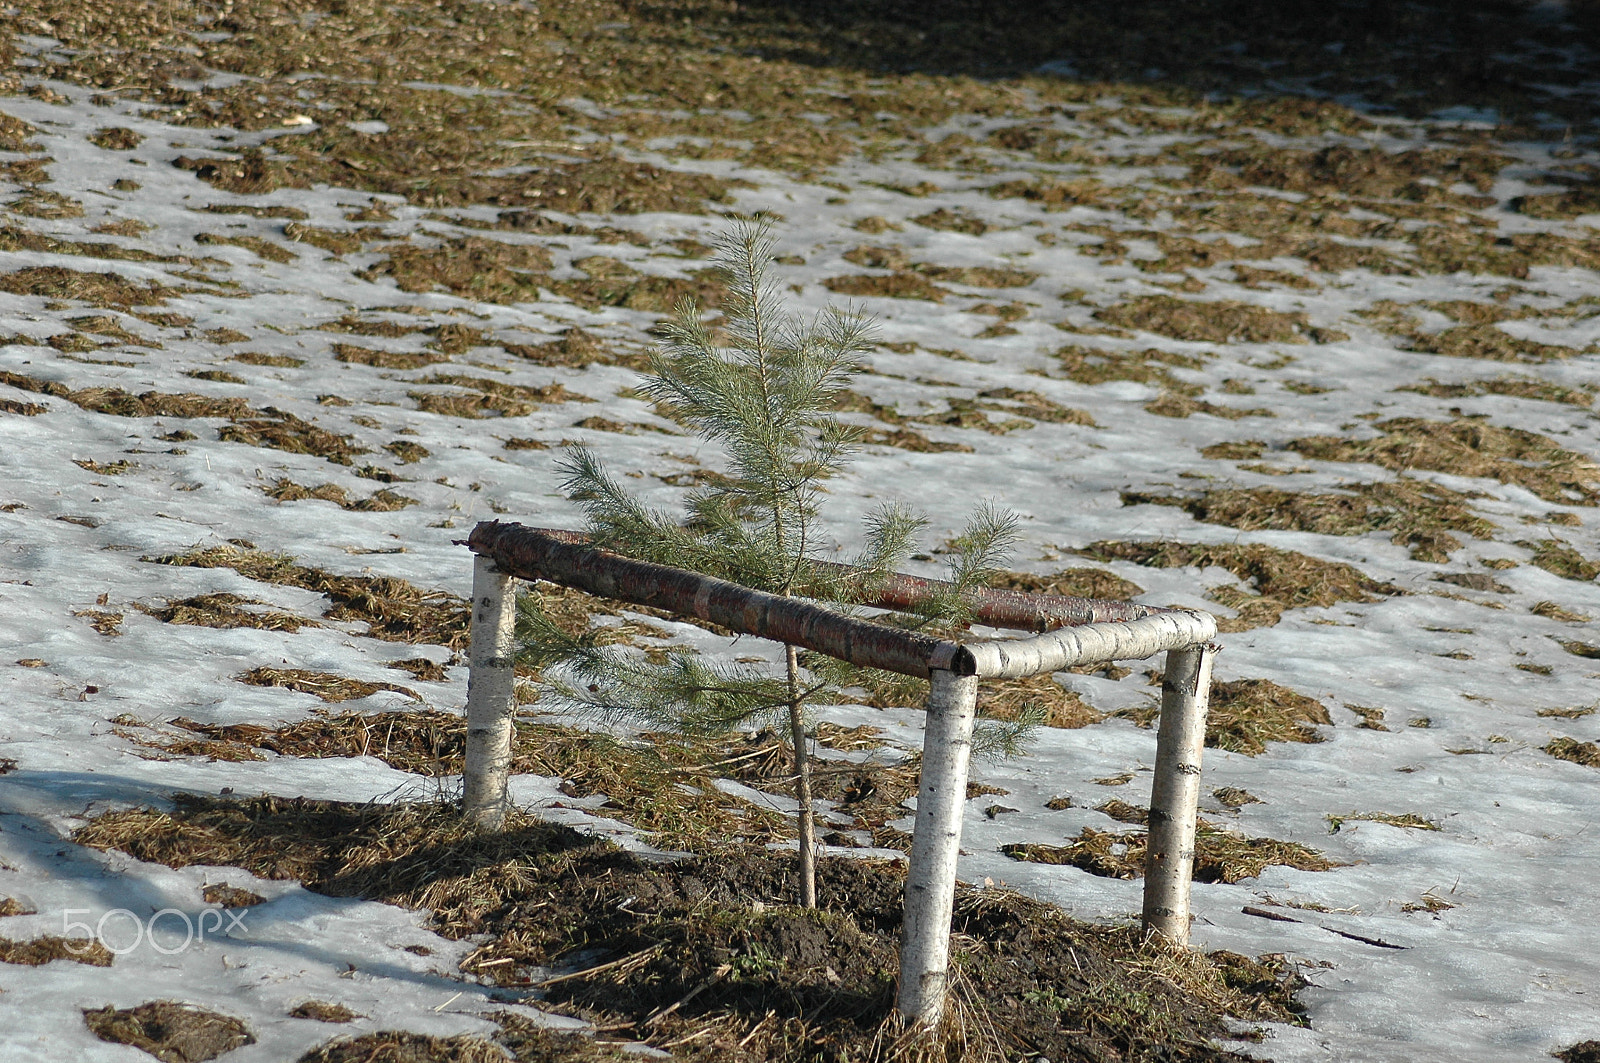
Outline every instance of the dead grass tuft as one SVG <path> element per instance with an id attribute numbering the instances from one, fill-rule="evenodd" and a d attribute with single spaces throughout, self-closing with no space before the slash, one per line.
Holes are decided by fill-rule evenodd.
<path id="1" fill-rule="evenodd" d="M 397 352 L 366 348 L 350 344 L 336 343 L 331 346 L 336 359 L 341 362 L 371 366 L 379 368 L 410 370 L 450 360 L 450 355 L 431 351 L 409 352 Z"/>
<path id="2" fill-rule="evenodd" d="M 140 284 L 110 272 L 92 273 L 53 266 L 31 267 L 0 275 L 0 290 L 14 294 L 84 302 L 97 307 L 126 310 L 135 306 L 164 305 L 166 299 L 184 294 L 186 289 L 165 286 L 153 281 Z"/>
<path id="3" fill-rule="evenodd" d="M 1213 681 L 1206 725 L 1205 745 L 1251 756 L 1265 752 L 1268 742 L 1318 743 L 1325 740 L 1313 725 L 1333 725 L 1332 717 L 1321 702 L 1265 679 Z M 1140 727 L 1149 727 L 1159 717 L 1159 708 L 1153 705 L 1147 708 L 1124 709 L 1111 714 L 1131 719 Z M 1159 682 L 1159 673 L 1150 671 L 1152 682 Z"/>
<path id="4" fill-rule="evenodd" d="M 72 389 L 59 382 L 42 380 L 18 373 L 0 370 L 0 383 L 19 389 L 66 399 L 87 411 L 125 417 L 246 417 L 257 413 L 241 398 L 218 399 L 189 393 L 169 394 L 150 391 L 136 396 L 119 389 L 99 387 Z"/>
<path id="5" fill-rule="evenodd" d="M 261 237 L 246 235 L 233 235 L 214 233 L 200 233 L 195 236 L 196 243 L 208 246 L 236 246 L 250 251 L 258 257 L 276 263 L 285 263 L 296 260 L 298 256 L 274 242 Z"/>
<path id="6" fill-rule="evenodd" d="M 369 625 L 368 636 L 388 641 L 415 643 L 433 643 L 459 648 L 465 645 L 468 614 L 466 602 L 442 591 L 425 591 L 400 578 L 381 576 L 343 576 L 298 564 L 290 557 L 228 546 L 194 547 L 185 553 L 144 558 L 155 563 L 208 568 L 227 567 L 260 582 L 304 588 L 328 596 L 333 603 L 323 618 L 338 621 L 364 621 Z"/>
<path id="7" fill-rule="evenodd" d="M 402 291 L 427 292 L 441 289 L 470 300 L 507 304 L 539 300 L 541 286 L 548 287 L 552 260 L 548 251 L 539 245 L 510 244 L 480 236 L 443 239 L 437 246 L 426 247 L 406 242 L 386 246 L 388 257 L 358 275 L 370 282 L 384 276 L 392 277 Z"/>
<path id="8" fill-rule="evenodd" d="M 1540 363 L 1569 359 L 1583 353 L 1573 348 L 1548 344 L 1511 335 L 1494 324 L 1459 325 L 1433 334 L 1416 333 L 1410 338 L 1409 349 L 1431 354 L 1503 362 Z"/>
<path id="9" fill-rule="evenodd" d="M 1536 541 L 1518 540 L 1516 544 L 1533 551 L 1532 564 L 1563 578 L 1583 582 L 1590 582 L 1600 576 L 1600 564 L 1589 560 L 1569 544 L 1559 539 L 1550 538 Z"/>
<path id="10" fill-rule="evenodd" d="M 1213 789 L 1212 796 L 1220 803 L 1230 809 L 1237 809 L 1250 804 L 1263 803 L 1262 799 L 1239 787 L 1222 787 Z"/>
<path id="11" fill-rule="evenodd" d="M 228 908 L 250 907 L 265 903 L 265 898 L 249 890 L 223 883 L 205 885 L 202 890 L 202 898 L 209 904 L 215 904 Z"/>
<path id="12" fill-rule="evenodd" d="M 1151 348 L 1136 352 L 1113 351 L 1108 349 L 1069 346 L 1057 350 L 1056 355 L 1067 378 L 1077 383 L 1090 385 L 1114 381 L 1128 380 L 1160 387 L 1166 392 L 1182 395 L 1199 395 L 1203 389 L 1200 385 L 1185 382 L 1172 374 L 1169 367 L 1196 370 L 1205 367 L 1205 358 Z"/>
<path id="13" fill-rule="evenodd" d="M 1325 817 L 1329 824 L 1329 833 L 1338 833 L 1346 822 L 1358 821 L 1379 823 L 1400 828 L 1413 829 L 1438 832 L 1442 829 L 1439 824 L 1415 813 L 1406 813 L 1400 814 L 1381 812 L 1353 812 L 1340 815 L 1329 815 Z"/>
<path id="14" fill-rule="evenodd" d="M 1582 742 L 1569 737 L 1558 737 L 1545 745 L 1542 750 L 1553 757 L 1589 767 L 1600 768 L 1600 746 L 1593 742 Z"/>
<path id="15" fill-rule="evenodd" d="M 135 603 L 135 608 L 164 622 L 227 629 L 243 627 L 264 630 L 296 632 L 303 627 L 321 627 L 316 621 L 295 615 L 271 610 L 267 603 L 229 593 L 199 595 L 172 601 L 162 608 L 155 608 Z M 248 610 L 242 606 L 257 606 L 268 607 L 263 611 Z"/>
<path id="16" fill-rule="evenodd" d="M 333 1041 L 305 1053 L 296 1063 L 504 1063 L 507 1058 L 503 1049 L 493 1042 L 469 1035 L 441 1037 L 398 1031 L 383 1031 Z M 307 1015 L 295 1017 L 319 1017 Z"/>
<path id="17" fill-rule="evenodd" d="M 412 391 L 408 393 L 422 411 L 448 416 L 471 418 L 524 416 L 540 405 L 574 402 L 594 402 L 592 398 L 567 390 L 560 382 L 534 387 L 460 374 L 436 373 L 414 382 L 423 385 L 450 386 L 467 390 L 465 394 Z"/>
<path id="18" fill-rule="evenodd" d="M 1465 503 L 1471 496 L 1425 481 L 1403 478 L 1394 481 L 1346 485 L 1338 493 L 1306 494 L 1269 488 L 1222 488 L 1187 497 L 1132 491 L 1122 492 L 1123 505 L 1154 504 L 1180 507 L 1201 521 L 1247 530 L 1288 530 L 1347 536 L 1387 530 L 1396 544 L 1407 546 L 1415 559 L 1437 563 L 1447 562 L 1449 552 L 1460 548 L 1460 540 L 1451 532 L 1462 532 L 1478 539 L 1491 539 L 1495 526 L 1472 512 Z"/>
<path id="19" fill-rule="evenodd" d="M 292 242 L 310 244 L 336 257 L 359 252 L 368 243 L 385 238 L 385 233 L 381 227 L 367 226 L 352 230 L 339 230 L 315 227 L 296 221 L 284 226 L 284 235 Z"/>
<path id="20" fill-rule="evenodd" d="M 1303 871 L 1326 871 L 1338 866 L 1315 850 L 1301 844 L 1264 838 L 1248 838 L 1216 827 L 1202 820 L 1195 839 L 1194 881 L 1231 884 L 1259 876 L 1268 866 L 1284 866 Z M 1132 879 L 1143 877 L 1147 839 L 1145 832 L 1108 832 L 1086 827 L 1064 847 L 1026 842 L 1003 846 L 1001 851 L 1013 859 L 1025 862 L 1073 866 L 1105 878 Z"/>
<path id="21" fill-rule="evenodd" d="M 109 1005 L 100 1009 L 84 1009 L 83 1016 L 90 1030 L 102 1041 L 138 1048 L 166 1063 L 201 1063 L 243 1046 L 255 1043 L 255 1038 L 242 1021 L 187 1004 L 168 1001 L 154 1001 L 128 1009 L 117 1009 Z"/>
<path id="22" fill-rule="evenodd" d="M 361 1016 L 342 1004 L 313 1000 L 309 1000 L 299 1003 L 288 1012 L 290 1017 L 337 1024 L 347 1023 Z"/>
<path id="23" fill-rule="evenodd" d="M 1306 343 L 1312 327 L 1303 313 L 1282 313 L 1258 306 L 1226 300 L 1205 302 L 1185 300 L 1165 295 L 1143 296 L 1096 312 L 1095 317 L 1113 326 L 1151 332 L 1181 340 L 1217 343 Z"/>
<path id="24" fill-rule="evenodd" d="M 110 967 L 114 958 L 110 950 L 98 940 L 77 939 L 46 935 L 27 941 L 15 941 L 0 937 L 0 963 L 30 966 L 40 966 L 56 960 L 67 960 L 91 966 Z"/>
<path id="25" fill-rule="evenodd" d="M 38 128 L 20 119 L 8 114 L 0 114 L 0 150 L 12 152 L 37 152 L 43 150 L 38 142 L 32 139 L 42 133 Z"/>
<path id="26" fill-rule="evenodd" d="M 1196 413 L 1201 413 L 1232 420 L 1255 416 L 1266 417 L 1276 417 L 1275 411 L 1265 408 L 1247 408 L 1223 406 L 1175 392 L 1167 391 L 1157 398 L 1145 404 L 1143 408 L 1147 412 L 1155 415 L 1182 419 Z"/>
<path id="27" fill-rule="evenodd" d="M 962 211 L 953 211 L 947 208 L 941 207 L 931 212 L 912 218 L 912 221 L 921 226 L 939 231 L 956 232 L 972 236 L 981 236 L 991 230 L 992 226 L 978 217 Z M 862 224 L 870 219 L 864 219 L 855 226 L 865 231 Z"/>
<path id="28" fill-rule="evenodd" d="M 1470 418 L 1438 423 L 1418 418 L 1397 418 L 1374 425 L 1381 435 L 1372 439 L 1354 440 L 1323 436 L 1293 440 L 1285 446 L 1311 459 L 1373 463 L 1399 471 L 1421 469 L 1468 477 L 1484 477 L 1523 487 L 1546 501 L 1567 504 L 1600 505 L 1600 492 L 1593 485 L 1600 482 L 1600 468 L 1584 455 L 1561 447 L 1546 437 L 1524 429 L 1499 427 Z"/>
<path id="29" fill-rule="evenodd" d="M 1533 614 L 1568 623 L 1580 623 L 1589 621 L 1591 617 L 1586 614 L 1567 609 L 1555 602 L 1548 600 L 1542 600 L 1530 607 L 1529 611 Z"/>
<path id="30" fill-rule="evenodd" d="M 1213 683 L 1207 726 L 1206 745 L 1253 756 L 1265 751 L 1267 742 L 1284 741 L 1311 743 L 1323 741 L 1323 737 L 1312 724 L 1331 725 L 1333 721 L 1326 707 L 1320 702 L 1265 679 L 1242 679 L 1233 681 Z"/>
<path id="31" fill-rule="evenodd" d="M 1215 587 L 1208 589 L 1208 598 L 1238 612 L 1238 617 L 1219 619 L 1219 630 L 1226 632 L 1277 625 L 1284 611 L 1295 608 L 1326 607 L 1342 602 L 1369 602 L 1404 593 L 1399 587 L 1367 577 L 1349 564 L 1326 561 L 1293 551 L 1256 544 L 1201 545 L 1164 541 L 1133 542 L 1102 541 L 1091 544 L 1079 552 L 1098 561 L 1120 560 L 1160 568 L 1187 567 L 1221 567 L 1252 587 L 1253 592 L 1237 587 Z"/>
<path id="32" fill-rule="evenodd" d="M 572 264 L 587 274 L 585 279 L 549 280 L 546 285 L 557 294 L 569 298 L 582 307 L 593 310 L 608 306 L 663 314 L 670 313 L 682 300 L 691 299 L 702 309 L 716 308 L 726 295 L 722 271 L 716 267 L 692 271 L 688 277 L 674 277 L 644 273 L 623 262 L 607 256 L 591 256 L 575 260 Z"/>
<path id="33" fill-rule="evenodd" d="M 823 286 L 836 293 L 858 298 L 887 298 L 916 299 L 942 303 L 950 291 L 933 283 L 923 274 L 906 270 L 900 270 L 888 275 L 851 275 L 827 278 L 822 281 Z"/>
<path id="34" fill-rule="evenodd" d="M 417 500 L 383 488 L 364 499 L 350 499 L 343 488 L 331 483 L 309 488 L 281 477 L 275 484 L 263 489 L 268 496 L 280 502 L 289 502 L 311 499 L 331 501 L 348 511 L 363 512 L 392 512 L 417 504 Z"/>
<path id="35" fill-rule="evenodd" d="M 1104 569 L 1088 567 L 1064 569 L 1050 575 L 1038 575 L 1016 572 L 1003 572 L 996 576 L 991 585 L 1003 589 L 1015 590 L 1028 593 L 1126 601 L 1144 592 L 1141 587 Z"/>
<path id="36" fill-rule="evenodd" d="M 980 717 L 1011 722 L 1033 715 L 1045 726 L 1066 729 L 1080 728 L 1102 721 L 1106 716 L 1091 707 L 1075 692 L 1062 687 L 1049 673 L 1020 679 L 992 680 L 980 686 L 978 709 Z"/>
<path id="37" fill-rule="evenodd" d="M 144 262 L 176 262 L 180 259 L 108 242 L 79 242 L 46 235 L 29 229 L 11 225 L 0 225 L 0 251 L 13 252 L 41 252 L 49 254 L 78 255 L 102 259 Z M 98 232 L 110 232 L 115 235 L 139 236 L 150 227 L 134 222 L 125 221 L 94 229 Z M 133 225 L 133 231 L 116 232 L 116 228 L 125 228 Z M 166 294 L 176 294 L 176 290 L 169 289 Z M 90 276 L 111 276 L 106 274 Z"/>
<path id="38" fill-rule="evenodd" d="M 335 703 L 367 697 L 380 691 L 396 692 L 418 702 L 422 698 L 414 691 L 399 685 L 358 680 L 332 673 L 261 666 L 236 676 L 237 681 L 254 686 L 277 687 L 313 694 L 325 702 Z"/>
<path id="39" fill-rule="evenodd" d="M 508 353 L 541 365 L 571 368 L 580 368 L 592 364 L 619 365 L 638 370 L 644 369 L 648 364 L 649 358 L 641 353 L 617 351 L 592 334 L 576 326 L 563 331 L 557 339 L 540 344 L 528 345 L 507 343 L 502 346 Z"/>
<path id="40" fill-rule="evenodd" d="M 259 415 L 237 419 L 219 430 L 219 439 L 253 446 L 277 449 L 292 453 L 315 455 L 340 465 L 351 465 L 353 457 L 370 452 L 354 444 L 350 437 L 321 428 L 293 414 L 271 407 L 251 412 Z"/>
<path id="41" fill-rule="evenodd" d="M 257 366 L 279 368 L 299 368 L 305 364 L 305 360 L 300 358 L 288 355 L 278 355 L 256 352 L 242 352 L 232 356 L 231 361 Z"/>
<path id="42" fill-rule="evenodd" d="M 1585 409 L 1593 408 L 1595 395 L 1593 391 L 1583 388 L 1568 387 L 1544 381 L 1521 377 L 1498 377 L 1457 384 L 1443 384 L 1431 378 L 1422 383 L 1400 387 L 1397 391 L 1418 393 L 1434 397 L 1455 399 L 1490 394 L 1566 404 Z"/>

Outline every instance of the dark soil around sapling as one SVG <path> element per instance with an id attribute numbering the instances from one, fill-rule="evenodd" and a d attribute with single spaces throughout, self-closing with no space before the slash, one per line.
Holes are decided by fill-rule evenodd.
<path id="1" fill-rule="evenodd" d="M 792 855 L 752 845 L 723 847 L 714 856 L 653 863 L 589 836 L 517 813 L 502 834 L 475 833 L 446 805 L 378 806 L 264 798 L 239 801 L 180 796 L 173 811 L 135 810 L 103 815 L 78 832 L 78 842 L 177 867 L 195 863 L 240 866 L 266 877 L 296 879 L 318 893 L 369 898 L 430 910 L 438 933 L 482 942 L 460 965 L 465 976 L 527 994 L 542 1007 L 586 1018 L 615 1038 L 643 1040 L 691 1061 L 837 1061 L 888 1058 L 903 898 L 903 864 L 835 858 L 820 861 L 818 910 L 796 909 L 797 877 Z M 1001 890 L 960 888 L 955 902 L 952 1027 L 934 1058 L 951 1060 L 1216 1061 L 1242 1059 L 1214 1044 L 1230 1036 L 1223 1018 L 1298 1023 L 1293 969 L 1219 952 L 1209 957 L 1143 945 L 1137 928 L 1078 923 L 1057 908 Z"/>

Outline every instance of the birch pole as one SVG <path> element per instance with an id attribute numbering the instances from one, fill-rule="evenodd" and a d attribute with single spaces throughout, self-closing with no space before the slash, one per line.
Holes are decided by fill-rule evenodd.
<path id="1" fill-rule="evenodd" d="M 946 998 L 951 921 L 978 685 L 978 678 L 939 670 L 931 674 L 917 810 L 907 878 L 897 1008 L 908 1023 L 929 1031 L 939 1024 Z"/>
<path id="2" fill-rule="evenodd" d="M 466 740 L 462 811 L 465 816 L 485 828 L 500 829 L 509 805 L 508 780 L 511 758 L 514 707 L 515 601 L 512 577 L 499 571 L 492 559 L 481 555 L 475 557 L 470 637 Z"/>
<path id="3" fill-rule="evenodd" d="M 1142 920 L 1146 937 L 1160 937 L 1177 946 L 1188 945 L 1190 926 L 1190 898 L 1205 727 L 1215 649 L 1207 644 L 1169 651 L 1167 655 L 1149 821 Z"/>

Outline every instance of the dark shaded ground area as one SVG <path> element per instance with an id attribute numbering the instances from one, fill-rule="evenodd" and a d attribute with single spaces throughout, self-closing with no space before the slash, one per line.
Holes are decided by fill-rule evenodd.
<path id="1" fill-rule="evenodd" d="M 1563 20 L 1528 3 L 1493 0 L 1396 4 L 1387 0 L 1142 0 L 1024 0 L 1002 4 L 955 0 L 755 0 L 736 4 L 729 19 L 763 26 L 786 58 L 818 65 L 991 77 L 1023 75 L 1046 63 L 1065 62 L 1085 80 L 1155 82 L 1210 93 L 1250 93 L 1286 87 L 1321 96 L 1354 96 L 1414 117 L 1447 107 L 1493 107 L 1509 120 L 1526 121 L 1545 111 L 1551 121 L 1583 127 L 1594 120 L 1593 100 L 1580 96 L 1564 101 L 1546 87 L 1568 85 L 1597 75 L 1597 56 L 1587 45 L 1600 37 L 1600 3 L 1574 0 Z"/>

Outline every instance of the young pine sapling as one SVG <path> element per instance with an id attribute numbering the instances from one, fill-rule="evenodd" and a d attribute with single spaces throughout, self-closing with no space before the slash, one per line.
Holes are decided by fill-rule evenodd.
<path id="1" fill-rule="evenodd" d="M 883 506 L 865 520 L 863 550 L 848 571 L 816 563 L 823 544 L 817 509 L 824 481 L 837 474 L 859 446 L 862 432 L 831 413 L 869 347 L 870 322 L 858 313 L 831 310 L 810 324 L 789 315 L 765 274 L 773 244 L 764 222 L 743 222 L 719 243 L 719 261 L 727 281 L 725 346 L 718 343 L 689 300 L 679 305 L 639 391 L 662 410 L 726 452 L 727 472 L 690 494 L 682 518 L 640 504 L 611 476 L 593 451 L 575 446 L 561 464 L 568 496 L 584 509 L 593 546 L 627 556 L 709 575 L 759 591 L 843 603 L 872 601 L 881 584 L 907 557 L 927 520 L 898 505 Z M 716 663 L 684 650 L 669 651 L 660 663 L 626 647 L 602 645 L 592 634 L 571 635 L 550 620 L 532 595 L 519 602 L 519 660 L 541 669 L 550 700 L 572 709 L 698 734 L 725 733 L 739 727 L 787 725 L 792 748 L 799 821 L 801 904 L 814 908 L 816 835 L 807 740 L 807 704 L 825 688 L 853 683 L 862 671 L 822 658 L 803 667 L 795 647 L 786 644 L 782 679 L 743 665 Z M 1015 519 L 984 504 L 953 546 L 952 588 L 903 622 L 951 629 L 967 618 L 962 592 L 986 582 L 1015 534 Z M 1017 727 L 1000 737 L 1001 748 L 1015 748 Z"/>

